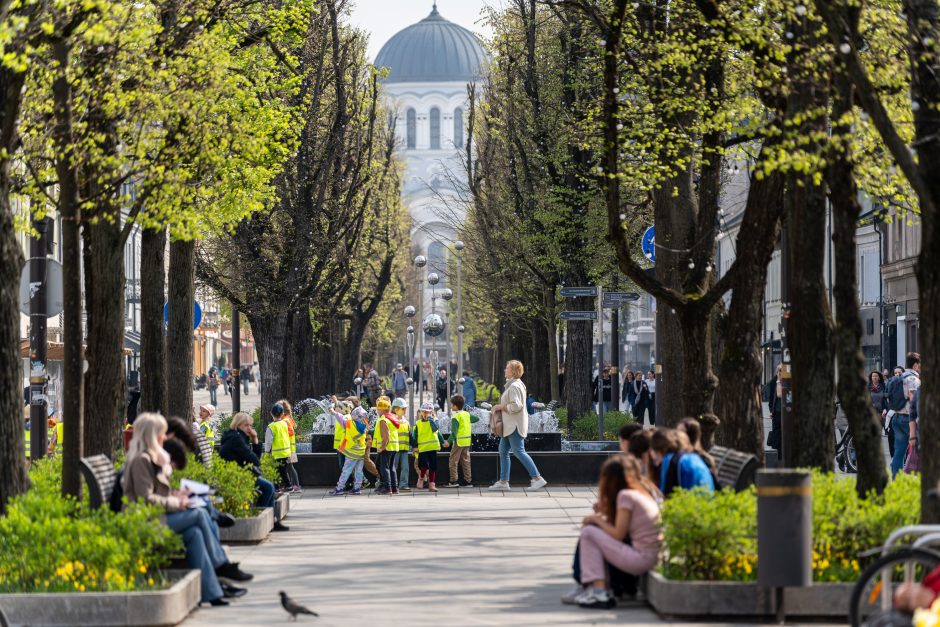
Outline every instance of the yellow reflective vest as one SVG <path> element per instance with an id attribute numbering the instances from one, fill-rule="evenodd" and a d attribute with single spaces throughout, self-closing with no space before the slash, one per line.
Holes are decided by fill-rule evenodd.
<path id="1" fill-rule="evenodd" d="M 289 458 L 291 453 L 290 439 L 286 423 L 280 421 L 270 423 L 269 427 L 272 431 L 273 439 L 271 454 L 276 459 L 282 459 Z"/>
<path id="2" fill-rule="evenodd" d="M 333 416 L 334 428 L 334 433 L 333 446 L 334 450 L 339 450 L 343 440 L 345 437 L 345 426 L 337 421 L 335 415 Z M 349 420 L 347 415 L 344 419 Z"/>
<path id="3" fill-rule="evenodd" d="M 64 441 L 64 423 L 60 421 L 56 425 L 56 441 L 55 452 L 60 455 L 62 454 Z"/>
<path id="4" fill-rule="evenodd" d="M 382 441 L 381 424 L 385 422 L 388 432 L 388 442 L 385 450 L 392 452 L 397 452 L 399 445 L 399 432 L 393 423 L 383 415 L 378 418 L 373 439 L 373 445 L 378 450 Z"/>
<path id="5" fill-rule="evenodd" d="M 292 455 L 296 455 L 296 423 L 293 418 L 288 416 L 284 421 L 288 428 L 288 432 L 290 444 L 290 451 Z"/>
<path id="6" fill-rule="evenodd" d="M 349 418 L 344 426 L 345 440 L 345 447 L 342 451 L 343 456 L 356 460 L 360 460 L 364 459 L 366 451 L 365 440 L 365 433 L 359 433 L 353 421 Z"/>
<path id="7" fill-rule="evenodd" d="M 207 439 L 212 440 L 214 439 L 214 433 L 211 428 L 210 422 L 204 419 L 199 425 L 200 430 L 202 431 Z"/>
<path id="8" fill-rule="evenodd" d="M 31 450 L 30 431 L 29 429 L 25 429 L 25 455 L 27 459 L 29 459 Z"/>
<path id="9" fill-rule="evenodd" d="M 410 425 L 406 417 L 401 417 L 401 423 L 398 430 L 398 451 L 407 453 L 410 449 Z"/>
<path id="10" fill-rule="evenodd" d="M 458 427 L 455 434 L 457 446 L 468 447 L 471 445 L 471 415 L 466 411 L 462 410 L 454 414 L 452 418 L 458 421 Z"/>
<path id="11" fill-rule="evenodd" d="M 438 434 L 434 429 L 430 420 L 421 420 L 416 423 L 417 443 L 419 453 L 430 451 L 437 451 L 441 450 L 441 446 Z"/>

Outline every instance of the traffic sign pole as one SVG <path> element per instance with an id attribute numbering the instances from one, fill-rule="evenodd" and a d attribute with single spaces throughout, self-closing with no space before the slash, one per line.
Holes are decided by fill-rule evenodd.
<path id="1" fill-rule="evenodd" d="M 43 458 L 47 451 L 47 350 L 47 282 L 46 278 L 49 218 L 33 221 L 33 227 L 39 235 L 30 239 L 29 281 L 30 313 L 29 401 L 30 405 L 30 457 L 34 460 Z"/>

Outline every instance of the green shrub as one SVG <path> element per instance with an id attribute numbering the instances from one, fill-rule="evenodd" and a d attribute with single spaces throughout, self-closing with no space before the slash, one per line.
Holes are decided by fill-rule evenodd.
<path id="1" fill-rule="evenodd" d="M 52 592 L 129 591 L 161 588 L 165 583 L 157 571 L 183 550 L 182 540 L 160 521 L 161 508 L 139 504 L 129 505 L 120 513 L 113 513 L 107 507 L 96 510 L 49 492 L 47 468 L 33 476 L 41 478 L 39 489 L 33 489 L 9 503 L 7 515 L 0 520 L 0 592 Z"/>
<path id="2" fill-rule="evenodd" d="M 183 478 L 207 484 L 214 488 L 223 501 L 216 506 L 221 511 L 236 517 L 249 517 L 253 515 L 257 492 L 255 486 L 255 475 L 249 468 L 241 466 L 237 463 L 224 460 L 215 456 L 210 470 L 191 454 L 186 468 L 182 471 L 173 472 L 172 480 L 173 486 L 177 489 Z"/>
<path id="3" fill-rule="evenodd" d="M 220 413 L 216 430 L 219 436 L 230 428 L 233 417 L 234 419 L 234 414 L 230 414 Z"/>
<path id="4" fill-rule="evenodd" d="M 752 581 L 756 568 L 756 492 L 752 489 L 738 494 L 727 490 L 711 495 L 698 492 L 677 491 L 663 506 L 665 553 L 662 569 L 665 576 L 675 579 Z M 813 571 L 815 581 L 854 582 L 860 571 L 858 556 L 862 552 L 881 545 L 895 528 L 918 523 L 920 480 L 918 475 L 900 475 L 888 485 L 883 496 L 859 499 L 855 493 L 855 477 L 837 477 L 831 473 L 813 472 Z"/>
<path id="5" fill-rule="evenodd" d="M 593 412 L 576 418 L 572 424 L 572 440 L 597 440 L 598 415 Z M 604 414 L 604 440 L 611 441 L 618 439 L 619 429 L 626 424 L 634 421 L 633 416 L 628 412 L 609 411 Z"/>
<path id="6" fill-rule="evenodd" d="M 272 455 L 268 454 L 263 454 L 261 457 L 261 466 L 262 477 L 274 484 L 278 485 L 280 481 L 278 470 L 278 466 Z"/>

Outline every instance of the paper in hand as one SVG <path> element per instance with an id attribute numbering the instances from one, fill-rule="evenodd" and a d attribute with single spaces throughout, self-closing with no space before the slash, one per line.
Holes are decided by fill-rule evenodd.
<path id="1" fill-rule="evenodd" d="M 210 486 L 206 484 L 183 478 L 180 483 L 180 489 L 194 496 L 204 496 L 210 494 Z"/>

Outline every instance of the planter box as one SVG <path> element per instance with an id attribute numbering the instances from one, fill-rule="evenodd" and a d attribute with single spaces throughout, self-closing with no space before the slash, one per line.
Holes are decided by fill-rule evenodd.
<path id="1" fill-rule="evenodd" d="M 256 516 L 245 518 L 237 518 L 234 526 L 226 528 L 219 528 L 221 542 L 232 543 L 257 543 L 266 539 L 273 528 L 274 522 L 274 508 L 265 508 L 260 510 Z"/>
<path id="2" fill-rule="evenodd" d="M 283 493 L 276 497 L 274 508 L 274 519 L 277 521 L 282 521 L 287 518 L 290 507 L 290 498 L 289 494 Z"/>
<path id="3" fill-rule="evenodd" d="M 144 625 L 165 626 L 176 625 L 182 622 L 199 603 L 201 576 L 199 570 L 169 571 L 169 576 L 177 581 L 168 589 L 160 591 L 125 592 L 45 593 L 0 594 L 0 606 L 11 626 L 28 625 L 34 627 L 89 626 L 140 626 Z"/>
<path id="4" fill-rule="evenodd" d="M 664 616 L 695 616 L 726 617 L 740 616 L 759 617 L 771 617 L 775 615 L 774 590 L 761 587 L 755 582 L 730 582 L 678 581 L 665 579 L 660 573 L 653 571 L 648 574 L 646 592 L 648 600 L 655 610 Z M 820 583 L 809 587 L 784 589 L 784 607 L 786 616 L 836 618 L 847 619 L 850 596 L 854 583 Z"/>

